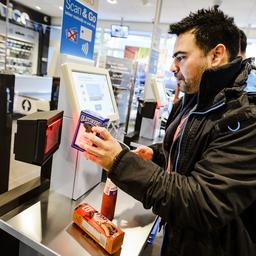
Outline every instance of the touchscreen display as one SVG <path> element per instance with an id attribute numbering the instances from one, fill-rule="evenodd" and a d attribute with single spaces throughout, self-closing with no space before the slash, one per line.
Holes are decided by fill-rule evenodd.
<path id="1" fill-rule="evenodd" d="M 112 100 L 110 93 L 107 79 L 106 75 L 87 73 L 73 71 L 72 74 L 74 82 L 74 85 L 76 93 L 76 97 L 79 103 L 80 110 L 89 110 L 97 112 L 102 116 L 107 117 L 115 113 Z"/>

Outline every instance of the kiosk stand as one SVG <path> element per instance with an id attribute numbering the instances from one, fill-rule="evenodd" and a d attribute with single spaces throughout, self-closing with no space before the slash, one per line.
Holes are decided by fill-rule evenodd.
<path id="1" fill-rule="evenodd" d="M 83 64 L 71 63 L 64 63 L 61 68 L 62 72 L 59 99 L 58 109 L 64 110 L 63 131 L 62 142 L 58 151 L 53 158 L 53 169 L 51 183 L 51 189 L 68 197 L 76 200 L 101 181 L 102 173 L 102 169 L 94 163 L 86 159 L 81 152 L 71 147 L 73 136 L 81 110 L 89 110 L 95 112 L 101 116 L 109 118 L 111 123 L 119 119 L 118 112 L 110 79 L 109 72 L 105 69 L 95 67 Z"/>
<path id="2" fill-rule="evenodd" d="M 162 81 L 152 78 L 151 81 L 152 94 L 154 99 L 148 100 L 139 99 L 138 107 L 137 112 L 135 123 L 135 128 L 133 132 L 127 134 L 124 138 L 124 142 L 129 146 L 131 146 L 133 149 L 135 145 L 139 146 L 141 144 L 147 145 L 151 144 L 157 141 L 156 137 L 160 135 L 160 129 L 162 129 L 163 117 L 163 113 L 164 109 L 168 104 L 167 96 L 165 87 Z M 140 139 L 141 143 L 137 143 Z"/>
<path id="3" fill-rule="evenodd" d="M 156 101 L 145 101 L 141 99 L 139 99 L 138 104 L 137 115 L 136 115 L 134 131 L 129 133 L 128 134 L 124 136 L 124 143 L 128 145 L 129 147 L 134 148 L 134 147 L 131 143 L 131 142 L 138 141 L 142 134 L 145 136 L 148 134 L 149 130 L 147 130 L 148 127 L 151 131 L 151 134 L 155 130 L 153 125 L 157 103 Z M 150 138 L 151 141 L 154 138 Z"/>

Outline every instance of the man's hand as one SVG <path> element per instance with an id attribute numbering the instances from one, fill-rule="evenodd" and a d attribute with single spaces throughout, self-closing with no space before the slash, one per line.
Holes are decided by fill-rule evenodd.
<path id="1" fill-rule="evenodd" d="M 111 135 L 105 128 L 94 126 L 96 127 L 92 127 L 92 132 L 89 133 L 85 132 L 84 135 L 84 139 L 85 139 L 81 144 L 80 146 L 85 149 L 84 154 L 85 157 L 99 165 L 103 168 L 108 171 L 111 167 L 115 158 L 122 150 L 122 149 L 118 141 L 114 138 Z"/>
<path id="2" fill-rule="evenodd" d="M 136 149 L 131 151 L 141 157 L 142 159 L 147 160 L 152 160 L 153 158 L 153 150 L 149 147 L 145 146 L 141 146 Z"/>

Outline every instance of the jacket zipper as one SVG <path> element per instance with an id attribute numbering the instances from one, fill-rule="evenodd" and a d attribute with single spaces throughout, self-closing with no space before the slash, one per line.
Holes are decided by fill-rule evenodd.
<path id="1" fill-rule="evenodd" d="M 218 105 L 207 110 L 208 111 L 200 112 L 194 112 L 189 113 L 189 114 L 183 126 L 183 127 L 180 138 L 178 146 L 178 152 L 177 157 L 175 163 L 174 172 L 177 172 L 177 170 L 180 154 L 182 140 L 184 133 L 189 117 L 193 114 L 203 115 L 213 111 L 225 105 L 225 102 L 223 102 Z M 196 107 L 195 105 L 194 110 Z M 193 111 L 193 109 L 191 110 Z"/>

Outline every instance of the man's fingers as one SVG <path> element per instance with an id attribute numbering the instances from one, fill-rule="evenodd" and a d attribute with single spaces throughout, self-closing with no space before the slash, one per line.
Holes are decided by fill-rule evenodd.
<path id="1" fill-rule="evenodd" d="M 138 148 L 132 151 L 132 152 L 136 154 L 141 154 L 145 153 L 145 149 L 141 148 Z"/>
<path id="2" fill-rule="evenodd" d="M 83 153 L 86 158 L 93 161 L 96 159 L 96 156 L 91 154 L 87 151 L 84 151 Z"/>
<path id="3" fill-rule="evenodd" d="M 98 155 L 90 153 L 90 152 L 94 152 L 93 151 L 92 147 L 90 147 L 85 151 L 84 150 L 83 154 L 87 159 L 92 161 L 97 164 L 101 166 L 106 170 L 110 170 L 109 169 L 111 166 L 111 161 L 110 163 L 105 161 L 103 156 L 101 156 L 101 154 Z"/>
<path id="4" fill-rule="evenodd" d="M 102 139 L 107 140 L 112 138 L 111 134 L 108 132 L 106 128 L 97 126 L 93 126 L 95 127 L 92 127 L 92 130 L 94 133 L 98 133 Z"/>
<path id="5" fill-rule="evenodd" d="M 95 156 L 96 157 L 101 157 L 105 155 L 104 152 L 105 151 L 100 148 L 96 147 L 92 145 L 92 146 L 85 143 L 86 144 L 82 144 L 81 147 L 84 148 L 85 151 L 90 154 Z"/>
<path id="6" fill-rule="evenodd" d="M 85 139 L 84 141 L 89 141 L 91 142 L 86 144 L 91 145 L 89 144 L 93 145 L 93 144 L 97 147 L 105 148 L 104 147 L 104 141 L 98 136 L 93 133 L 84 133 L 84 135 L 83 135 Z"/>

